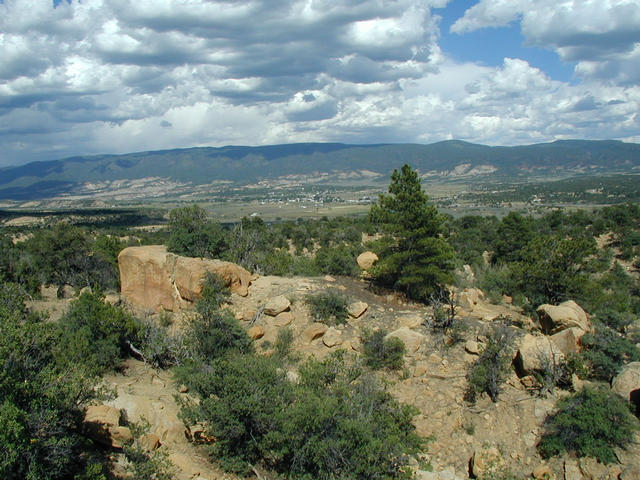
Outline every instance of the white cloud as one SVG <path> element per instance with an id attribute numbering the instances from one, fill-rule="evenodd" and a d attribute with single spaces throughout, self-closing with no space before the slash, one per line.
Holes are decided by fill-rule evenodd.
<path id="1" fill-rule="evenodd" d="M 502 2 L 481 0 L 453 28 L 461 32 L 519 20 L 529 42 L 554 49 L 568 59 L 580 54 L 577 70 L 584 81 L 576 85 L 554 81 L 522 59 L 506 59 L 499 68 L 450 61 L 439 48 L 438 18 L 429 9 L 444 6 L 448 0 L 292 0 L 273 2 L 262 0 L 194 1 L 172 0 L 90 0 L 63 2 L 56 8 L 42 0 L 5 0 L 0 6 L 0 147 L 4 164 L 83 153 L 123 152 L 197 145 L 260 144 L 301 141 L 426 142 L 455 138 L 487 143 L 514 144 L 568 137 L 636 139 L 638 134 L 640 48 L 635 39 L 635 6 L 628 1 L 564 2 L 511 0 Z M 567 12 L 573 12 L 580 21 L 571 23 Z"/>
<path id="2" fill-rule="evenodd" d="M 503 26 L 520 19 L 522 32 L 527 44 L 554 50 L 564 61 L 577 62 L 576 73 L 585 78 L 604 78 L 619 83 L 631 84 L 640 82 L 640 68 L 637 67 L 640 47 L 640 3 L 636 0 L 486 0 L 482 0 L 467 11 L 451 28 L 452 32 L 461 34 L 483 28 Z"/>

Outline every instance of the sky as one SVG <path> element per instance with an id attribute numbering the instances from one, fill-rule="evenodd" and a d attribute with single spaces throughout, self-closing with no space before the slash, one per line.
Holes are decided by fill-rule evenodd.
<path id="1" fill-rule="evenodd" d="M 59 0 L 0 0 L 0 167 L 78 155 L 140 151 L 199 146 L 260 145 L 300 142 L 389 143 L 430 143 L 451 139 L 494 145 L 519 145 L 574 138 L 640 141 L 640 1 L 634 0 Z"/>

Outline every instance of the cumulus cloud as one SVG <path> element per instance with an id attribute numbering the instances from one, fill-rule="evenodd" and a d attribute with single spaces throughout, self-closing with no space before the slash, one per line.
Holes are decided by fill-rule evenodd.
<path id="1" fill-rule="evenodd" d="M 44 0 L 0 0 L 0 147 L 4 164 L 83 153 L 121 152 L 200 145 L 285 143 L 298 141 L 425 142 L 456 138 L 488 143 L 510 144 L 569 137 L 638 139 L 639 55 L 636 3 L 610 0 L 577 2 L 525 1 L 481 1 L 452 27 L 458 33 L 519 20 L 528 43 L 555 49 L 566 60 L 577 61 L 577 71 L 584 81 L 575 85 L 557 82 L 522 59 L 507 59 L 497 68 L 452 62 L 439 48 L 439 18 L 431 9 L 445 6 L 448 0 L 280 0 L 190 0 L 83 0 L 61 1 L 56 8 Z"/>
<path id="2" fill-rule="evenodd" d="M 451 31 L 459 34 L 489 27 L 500 27 L 519 20 L 527 44 L 554 50 L 564 61 L 577 62 L 576 73 L 585 78 L 604 78 L 620 83 L 631 84 L 640 82 L 640 70 L 638 66 L 640 53 L 640 3 L 636 0 L 535 0 L 481 0 L 452 25 Z"/>

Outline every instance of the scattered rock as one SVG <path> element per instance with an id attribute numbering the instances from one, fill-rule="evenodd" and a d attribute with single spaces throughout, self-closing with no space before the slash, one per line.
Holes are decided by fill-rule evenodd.
<path id="1" fill-rule="evenodd" d="M 364 302 L 359 301 L 357 302 L 351 303 L 347 308 L 347 310 L 350 316 L 354 318 L 358 318 L 364 314 L 368 307 L 368 304 Z"/>
<path id="2" fill-rule="evenodd" d="M 623 469 L 619 476 L 619 480 L 636 480 L 640 479 L 640 466 L 630 466 Z"/>
<path id="3" fill-rule="evenodd" d="M 637 413 L 640 412 L 640 361 L 636 361 L 625 365 L 620 373 L 612 380 L 612 390 L 634 405 Z"/>
<path id="4" fill-rule="evenodd" d="M 417 352 L 425 338 L 425 336 L 406 327 L 402 327 L 390 333 L 384 338 L 387 339 L 393 337 L 399 338 L 404 344 L 406 349 L 407 354 L 411 354 Z"/>
<path id="5" fill-rule="evenodd" d="M 342 335 L 340 331 L 333 327 L 329 327 L 326 331 L 322 337 L 324 345 L 330 348 L 342 344 Z"/>
<path id="6" fill-rule="evenodd" d="M 314 340 L 318 338 L 323 336 L 327 330 L 327 326 L 324 324 L 316 322 L 311 325 L 306 329 L 304 330 L 303 335 L 306 340 L 310 343 Z"/>
<path id="7" fill-rule="evenodd" d="M 293 322 L 294 318 L 293 314 L 290 312 L 285 311 L 280 313 L 275 317 L 274 324 L 279 327 L 284 327 L 289 325 Z"/>
<path id="8" fill-rule="evenodd" d="M 276 316 L 281 313 L 290 309 L 290 302 L 285 296 L 281 295 L 270 299 L 266 304 L 264 309 L 264 313 L 271 316 Z"/>
<path id="9" fill-rule="evenodd" d="M 57 293 L 57 297 L 63 299 L 70 299 L 74 297 L 75 295 L 75 290 L 73 286 L 66 284 L 58 288 Z"/>
<path id="10" fill-rule="evenodd" d="M 532 475 L 536 480 L 550 480 L 552 477 L 552 472 L 549 466 L 547 465 L 539 465 L 533 470 Z"/>
<path id="11" fill-rule="evenodd" d="M 596 459 L 589 457 L 583 457 L 579 459 L 579 467 L 581 472 L 585 478 L 585 480 L 594 480 L 607 479 L 608 475 L 608 469 L 606 465 L 599 463 Z"/>
<path id="12" fill-rule="evenodd" d="M 323 277 L 326 282 L 328 282 L 332 283 L 336 281 L 336 279 L 332 276 L 330 275 L 326 275 Z"/>
<path id="13" fill-rule="evenodd" d="M 142 436 L 137 440 L 141 448 L 145 451 L 150 452 L 156 449 L 160 446 L 160 439 L 154 434 L 149 433 Z"/>
<path id="14" fill-rule="evenodd" d="M 502 303 L 505 304 L 510 305 L 513 303 L 513 299 L 512 297 L 505 294 L 503 294 L 502 299 Z"/>
<path id="15" fill-rule="evenodd" d="M 564 463 L 564 480 L 583 480 L 583 477 L 576 460 L 571 458 L 567 458 Z"/>
<path id="16" fill-rule="evenodd" d="M 263 326 L 259 325 L 257 325 L 248 329 L 247 333 L 249 337 L 253 340 L 257 340 L 261 338 L 265 335 L 265 331 Z"/>
<path id="17" fill-rule="evenodd" d="M 500 453 L 496 447 L 492 447 L 486 448 L 482 447 L 475 451 L 471 460 L 471 469 L 474 476 L 477 477 L 496 472 L 504 466 L 504 461 Z"/>
<path id="18" fill-rule="evenodd" d="M 358 265 L 361 269 L 366 271 L 370 270 L 378 259 L 378 255 L 371 251 L 367 251 L 362 253 L 357 257 L 357 261 Z"/>
<path id="19" fill-rule="evenodd" d="M 187 393 L 188 391 L 188 387 L 186 385 L 182 384 L 181 384 L 178 389 L 179 393 Z"/>
<path id="20" fill-rule="evenodd" d="M 397 322 L 400 327 L 407 327 L 411 329 L 416 328 L 422 325 L 425 321 L 423 316 L 419 314 L 415 314 L 411 315 L 405 316 L 398 318 Z"/>
<path id="21" fill-rule="evenodd" d="M 553 334 L 568 328 L 576 327 L 581 329 L 586 332 L 590 330 L 591 326 L 586 313 L 576 302 L 570 300 L 561 303 L 557 306 L 546 304 L 539 306 L 537 310 L 540 325 L 544 332 L 548 334 Z"/>
<path id="22" fill-rule="evenodd" d="M 257 312 L 256 310 L 252 309 L 250 310 L 246 310 L 242 311 L 241 316 L 241 320 L 246 321 L 252 321 L 255 316 Z"/>
<path id="23" fill-rule="evenodd" d="M 465 344 L 464 348 L 467 352 L 471 354 L 478 355 L 480 352 L 480 350 L 478 342 L 473 340 L 468 340 Z"/>

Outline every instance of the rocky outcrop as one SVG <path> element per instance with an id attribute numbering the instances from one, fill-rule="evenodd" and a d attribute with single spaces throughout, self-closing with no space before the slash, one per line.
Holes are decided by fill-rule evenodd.
<path id="1" fill-rule="evenodd" d="M 515 366 L 520 376 L 530 375 L 536 371 L 542 371 L 560 363 L 565 357 L 552 340 L 546 336 L 535 336 L 527 333 L 520 341 L 520 346 L 515 358 Z"/>
<path id="2" fill-rule="evenodd" d="M 561 331 L 555 334 L 550 336 L 550 338 L 562 353 L 566 356 L 570 354 L 579 352 L 580 348 L 580 338 L 587 332 L 577 327 L 573 327 Z"/>
<path id="3" fill-rule="evenodd" d="M 394 337 L 400 339 L 404 343 L 406 350 L 406 354 L 412 354 L 418 351 L 424 340 L 425 336 L 406 327 L 402 327 L 388 334 L 385 338 L 386 339 Z"/>
<path id="4" fill-rule="evenodd" d="M 546 334 L 553 334 L 566 329 L 575 327 L 581 329 L 586 332 L 590 330 L 591 326 L 586 313 L 576 302 L 570 300 L 562 303 L 556 306 L 547 304 L 544 304 L 538 307 L 537 312 L 541 328 Z"/>
<path id="5" fill-rule="evenodd" d="M 366 271 L 370 270 L 378 259 L 378 255 L 373 252 L 367 251 L 360 254 L 357 258 L 357 263 L 361 269 Z"/>
<path id="6" fill-rule="evenodd" d="M 243 296 L 247 296 L 252 274 L 243 268 L 232 263 L 216 260 L 184 257 L 169 253 L 163 245 L 131 247 L 123 249 L 118 257 L 122 298 L 135 308 L 142 310 L 163 311 L 176 311 L 189 306 L 200 296 L 206 273 L 214 273 L 224 280 L 233 293 Z"/>
<path id="7" fill-rule="evenodd" d="M 456 303 L 463 309 L 468 312 L 472 311 L 478 303 L 480 301 L 484 299 L 484 293 L 480 289 L 474 288 L 466 288 L 457 294 L 456 299 Z"/>
<path id="8" fill-rule="evenodd" d="M 624 398 L 632 403 L 635 407 L 636 412 L 640 412 L 640 362 L 637 361 L 627 364 L 617 376 L 612 380 L 612 390 Z"/>
<path id="9" fill-rule="evenodd" d="M 129 428 L 120 424 L 121 415 L 119 410 L 111 406 L 105 405 L 94 405 L 88 407 L 85 414 L 84 425 L 87 435 L 95 441 L 103 445 L 116 448 L 121 448 L 125 445 L 133 442 L 133 437 Z"/>

